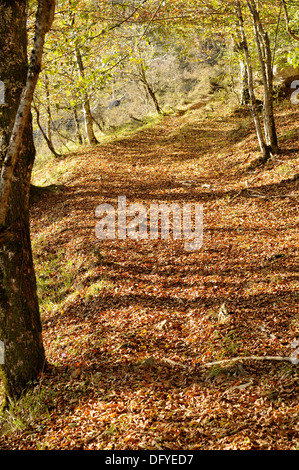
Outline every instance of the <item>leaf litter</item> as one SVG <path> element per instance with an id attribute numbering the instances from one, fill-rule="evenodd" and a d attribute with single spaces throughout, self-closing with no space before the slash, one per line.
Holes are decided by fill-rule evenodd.
<path id="1" fill-rule="evenodd" d="M 224 361 L 249 356 L 294 356 L 299 336 L 298 323 L 298 149 L 296 140 L 283 140 L 281 155 L 272 158 L 265 167 L 253 168 L 252 164 L 259 156 L 253 128 L 242 137 L 233 135 L 239 124 L 236 116 L 225 115 L 206 120 L 202 110 L 195 110 L 184 116 L 166 116 L 155 126 L 67 157 L 72 161 L 72 170 L 63 179 L 63 190 L 34 201 L 31 209 L 33 246 L 41 307 L 43 334 L 48 364 L 34 390 L 41 407 L 37 415 L 28 417 L 23 408 L 14 410 L 10 424 L 7 418 L 2 420 L 1 448 L 20 449 L 128 449 L 211 450 L 298 449 L 298 369 L 295 363 L 267 361 Z M 102 203 L 112 204 L 116 209 L 119 195 L 126 196 L 127 204 L 139 202 L 147 207 L 153 202 L 203 203 L 204 219 L 203 245 L 199 251 L 187 252 L 181 240 L 98 240 L 95 235 L 95 208 Z M 294 120 L 282 114 L 277 119 L 283 133 L 294 126 Z M 225 362 L 205 368 L 204 364 L 221 360 Z"/>

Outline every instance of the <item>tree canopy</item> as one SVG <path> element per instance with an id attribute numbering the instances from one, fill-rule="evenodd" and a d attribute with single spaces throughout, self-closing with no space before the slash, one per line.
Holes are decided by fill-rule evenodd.
<path id="1" fill-rule="evenodd" d="M 288 345 L 292 333 L 282 333 L 284 324 L 278 309 L 290 318 L 294 308 L 293 250 L 294 246 L 293 182 L 297 180 L 293 141 L 296 130 L 290 128 L 292 106 L 298 105 L 299 69 L 299 12 L 297 0 L 36 0 L 0 0 L 0 369 L 5 391 L 6 405 L 21 398 L 25 389 L 51 369 L 44 342 L 45 336 L 52 360 L 67 358 L 74 367 L 72 378 L 79 378 L 84 360 L 91 366 L 93 400 L 102 374 L 109 391 L 101 403 L 111 399 L 110 391 L 130 381 L 127 408 L 134 409 L 134 392 L 140 377 L 159 388 L 155 399 L 172 401 L 164 395 L 164 373 L 170 384 L 173 374 L 165 370 L 166 365 L 180 371 L 175 393 L 176 408 L 167 402 L 167 407 L 176 415 L 178 403 L 190 401 L 190 410 L 183 409 L 184 432 L 175 428 L 179 440 L 191 435 L 192 448 L 196 448 L 198 420 L 194 420 L 197 405 L 206 395 L 206 383 L 222 385 L 209 375 L 197 391 L 199 370 L 234 362 L 235 368 L 220 374 L 239 380 L 246 374 L 238 361 L 287 363 L 283 378 L 271 371 L 277 385 L 298 363 L 298 340 L 292 341 L 293 354 L 282 353 L 273 332 L 268 341 L 264 334 L 271 325 Z M 117 246 L 113 237 L 105 237 L 92 248 L 89 212 L 97 197 L 110 199 L 102 207 L 109 213 L 120 189 L 142 202 L 131 205 L 129 216 L 143 211 L 143 217 L 131 220 L 125 230 L 134 235 L 125 246 L 126 235 Z M 167 246 L 146 235 L 134 230 L 136 220 L 147 223 L 146 205 L 157 206 L 157 196 L 172 204 L 172 230 L 179 228 Z M 189 215 L 188 233 L 201 224 L 196 218 L 205 202 L 208 208 L 207 248 L 187 255 L 181 246 L 181 218 L 176 226 L 175 212 Z M 68 196 L 49 193 L 33 184 L 32 174 L 38 159 L 42 167 L 48 156 L 42 141 L 50 152 L 51 164 L 65 174 Z M 49 348 L 49 336 L 43 333 L 44 324 L 56 333 L 63 323 L 65 337 L 82 327 L 89 339 L 78 338 L 78 348 L 68 355 Z M 112 133 L 130 122 L 141 132 L 123 139 Z M 32 204 L 32 190 L 39 190 L 50 197 L 40 210 Z M 252 385 L 252 381 L 226 389 L 224 394 L 239 391 Z M 100 434 L 99 445 L 116 430 L 106 429 Z M 281 261 L 290 270 L 283 274 L 272 266 Z M 150 408 L 147 425 L 155 427 L 155 412 Z M 150 242 L 150 249 L 134 244 L 139 237 Z M 224 435 L 225 439 L 241 430 L 239 414 L 239 426 Z M 97 379 L 92 374 L 100 354 L 100 364 Z M 230 430 L 232 423 L 227 417 L 219 423 Z M 226 399 L 223 395 L 217 404 L 222 411 Z M 270 317 L 266 327 L 259 312 Z M 256 396 L 249 391 L 248 400 L 254 404 Z M 146 127 L 151 116 L 157 127 Z M 287 96 L 288 104 L 280 104 L 280 96 Z M 94 338 L 98 329 L 106 340 Z M 258 154 L 247 168 L 244 163 Z M 159 442 L 152 440 L 150 445 L 160 448 Z M 109 420 L 114 420 L 108 401 Z M 129 433 L 129 446 L 136 443 Z M 231 303 L 234 314 L 227 309 L 227 302 Z M 280 248 L 273 252 L 276 238 Z M 113 371 L 121 364 L 116 379 Z M 197 206 L 191 215 L 191 201 Z M 160 401 L 156 412 L 162 416 Z M 285 182 L 276 175 L 288 176 Z M 117 422 L 124 433 L 123 421 Z M 154 354 L 144 358 L 144 351 Z M 68 168 L 74 177 L 68 179 Z M 93 442 L 94 434 L 85 443 Z"/>

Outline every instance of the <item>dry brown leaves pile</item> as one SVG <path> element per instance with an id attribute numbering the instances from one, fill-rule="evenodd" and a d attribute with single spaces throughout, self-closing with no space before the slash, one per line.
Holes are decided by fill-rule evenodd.
<path id="1" fill-rule="evenodd" d="M 298 225 L 298 187 L 293 175 L 298 174 L 298 109 L 281 112 L 278 118 L 282 151 L 264 167 L 249 170 L 250 165 L 259 155 L 253 128 L 244 129 L 242 120 L 236 116 L 211 115 L 208 120 L 202 110 L 180 116 L 167 116 L 156 127 L 142 130 L 133 135 L 68 157 L 75 169 L 64 177 L 64 190 L 35 202 L 32 208 L 32 231 L 38 276 L 51 286 L 51 294 L 60 288 L 61 274 L 66 265 L 72 267 L 71 280 L 53 309 L 42 307 L 43 334 L 47 358 L 52 367 L 46 370 L 38 387 L 47 411 L 34 419 L 29 427 L 6 434 L 2 439 L 2 447 L 21 449 L 186 449 L 240 449 L 298 449 L 298 366 L 289 363 L 269 361 L 246 361 L 206 368 L 202 364 L 232 357 L 253 355 L 290 356 L 292 343 L 298 334 L 297 273 Z M 165 240 L 98 240 L 95 235 L 95 208 L 103 202 L 117 207 L 117 197 L 127 196 L 127 204 L 140 202 L 148 207 L 153 202 L 202 203 L 204 212 L 204 235 L 202 249 L 188 253 L 183 241 Z M 217 314 L 224 301 L 229 313 L 227 320 L 220 322 Z M 48 259 L 61 259 L 51 271 Z M 49 268 L 44 274 L 43 265 Z"/>

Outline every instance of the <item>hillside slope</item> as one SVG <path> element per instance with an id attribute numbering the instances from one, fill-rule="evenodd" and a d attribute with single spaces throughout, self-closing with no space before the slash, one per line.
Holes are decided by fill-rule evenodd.
<path id="1" fill-rule="evenodd" d="M 204 363 L 243 356 L 291 356 L 291 345 L 298 336 L 298 199 L 299 109 L 282 107 L 279 111 L 278 124 L 282 152 L 262 168 L 252 166 L 259 154 L 253 127 L 248 119 L 236 114 L 226 114 L 220 105 L 208 104 L 180 116 L 166 116 L 154 127 L 142 129 L 131 135 L 69 156 L 56 164 L 62 189 L 34 201 L 32 205 L 32 235 L 47 358 L 50 364 L 32 395 L 33 410 L 29 413 L 25 405 L 16 407 L 2 421 L 1 448 L 32 449 L 215 449 L 298 449 L 298 366 L 283 361 L 265 360 L 241 360 L 203 368 Z M 95 211 L 98 204 L 107 203 L 117 208 L 118 196 L 126 196 L 127 204 L 140 203 L 148 209 L 153 202 L 203 204 L 203 244 L 200 250 L 186 252 L 183 240 L 99 240 L 95 235 Z M 219 318 L 219 311 L 224 302 L 230 315 Z"/>

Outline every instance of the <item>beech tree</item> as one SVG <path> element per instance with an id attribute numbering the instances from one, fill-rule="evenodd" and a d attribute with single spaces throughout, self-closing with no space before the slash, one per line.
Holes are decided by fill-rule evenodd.
<path id="1" fill-rule="evenodd" d="M 272 153 L 278 153 L 278 148 L 273 109 L 273 70 L 271 49 L 268 35 L 265 33 L 254 1 L 247 3 L 253 18 L 255 38 L 261 73 L 263 82 L 264 98 L 263 114 L 265 137 L 264 136 L 260 120 L 254 88 L 253 72 L 252 67 L 252 61 L 249 50 L 244 24 L 244 19 L 240 0 L 236 4 L 236 14 L 238 19 L 240 31 L 242 48 L 244 54 L 249 94 L 252 106 L 252 110 L 257 136 L 262 154 L 263 161 L 269 159 Z"/>
<path id="2" fill-rule="evenodd" d="M 31 175 L 35 154 L 32 131 L 31 103 L 41 67 L 42 56 L 45 36 L 51 27 L 54 18 L 55 0 L 39 0 L 37 9 L 33 47 L 29 65 L 27 57 L 27 26 L 28 2 L 23 0 L 0 0 L 0 79 L 4 84 L 4 99 L 0 109 L 1 154 L 0 167 L 0 340 L 4 343 L 5 359 L 1 367 L 1 375 L 4 383 L 6 396 L 13 400 L 18 399 L 28 384 L 39 376 L 45 364 L 45 356 L 42 338 L 41 325 L 30 239 L 29 214 L 29 194 Z"/>
<path id="3" fill-rule="evenodd" d="M 255 0 L 232 0 L 228 3 L 221 0 L 215 2 L 208 2 L 214 21 L 218 21 L 218 26 L 222 23 L 225 28 L 226 32 L 230 32 L 235 39 L 236 47 L 239 54 L 242 72 L 243 90 L 243 102 L 249 101 L 251 103 L 252 113 L 263 162 L 267 161 L 273 154 L 277 154 L 279 151 L 274 112 L 273 59 L 273 44 L 271 44 L 271 27 L 273 30 L 273 25 L 267 20 L 271 15 L 275 28 L 279 19 L 279 6 L 280 2 L 273 1 L 272 4 L 258 2 Z M 261 77 L 263 88 L 263 111 L 261 116 L 258 109 L 255 90 L 254 75 L 255 69 Z M 233 30 L 237 22 L 237 29 Z"/>

